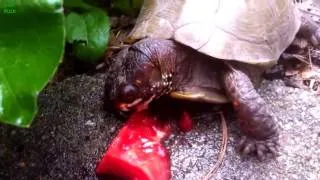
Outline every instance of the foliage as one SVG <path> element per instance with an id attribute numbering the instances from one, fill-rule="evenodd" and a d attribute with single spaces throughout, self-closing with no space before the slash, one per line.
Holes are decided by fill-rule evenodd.
<path id="1" fill-rule="evenodd" d="M 66 6 L 74 10 L 66 16 L 66 23 L 65 21 L 67 35 L 66 39 L 68 43 L 72 44 L 72 53 L 76 58 L 80 60 L 92 62 L 97 61 L 102 57 L 107 47 L 109 39 L 110 23 L 109 19 L 106 13 L 100 9 L 94 7 L 79 0 L 71 0 Z M 73 9 L 80 9 L 78 11 Z"/>
<path id="2" fill-rule="evenodd" d="M 4 123 L 14 125 L 20 127 L 29 127 L 37 112 L 37 96 L 54 75 L 60 62 L 62 61 L 66 42 L 72 46 L 72 54 L 79 60 L 90 62 L 95 62 L 102 58 L 106 49 L 109 40 L 110 22 L 107 14 L 103 9 L 99 7 L 99 1 L 95 0 L 61 0 L 30 0 L 26 1 L 6 0 L 0 2 L 0 22 L 1 26 L 0 31 L 0 123 Z M 115 8 L 117 8 L 125 14 L 129 14 L 140 7 L 142 0 L 123 0 L 115 0 Z"/>
<path id="3" fill-rule="evenodd" d="M 34 0 L 22 1 L 8 0 L 0 3 L 0 25 L 1 23 L 0 33 L 0 121 L 6 123 L 22 127 L 28 127 L 37 112 L 37 105 L 36 100 L 37 96 L 46 84 L 53 76 L 62 57 L 64 48 L 64 36 L 63 15 L 62 0 Z"/>

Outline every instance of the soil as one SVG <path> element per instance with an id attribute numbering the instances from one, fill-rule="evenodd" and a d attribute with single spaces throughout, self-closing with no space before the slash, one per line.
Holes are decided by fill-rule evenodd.
<path id="1" fill-rule="evenodd" d="M 123 121 L 103 109 L 103 90 L 105 75 L 97 74 L 93 76 L 85 75 L 76 75 L 57 83 L 50 84 L 39 96 L 39 113 L 30 129 L 21 129 L 4 125 L 0 125 L 0 179 L 55 179 L 97 179 L 94 172 L 95 167 L 105 150 L 111 139 L 115 136 Z M 259 91 L 264 98 L 270 105 L 274 114 L 277 118 L 282 131 L 282 147 L 281 156 L 274 160 L 260 163 L 256 158 L 241 157 L 235 150 L 235 146 L 242 134 L 237 127 L 232 111 L 226 114 L 229 139 L 225 159 L 215 178 L 218 179 L 320 179 L 320 103 L 320 97 L 304 90 L 285 86 L 281 80 L 268 81 L 264 80 Z M 174 180 L 191 179 L 199 179 L 205 175 L 217 160 L 221 139 L 221 125 L 219 116 L 214 112 L 206 111 L 192 115 L 196 125 L 192 131 L 185 133 L 180 132 L 174 134 L 165 142 L 170 152 L 172 164 L 171 171 Z"/>

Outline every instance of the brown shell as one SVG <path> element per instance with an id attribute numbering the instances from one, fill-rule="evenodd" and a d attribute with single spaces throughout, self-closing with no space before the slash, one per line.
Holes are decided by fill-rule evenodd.
<path id="1" fill-rule="evenodd" d="M 213 57 L 228 60 L 235 60 L 255 64 L 268 64 L 276 61 L 284 50 L 291 44 L 300 26 L 300 14 L 292 0 L 145 0 L 136 24 L 130 35 L 130 39 L 140 39 L 146 37 L 152 37 L 170 39 L 170 38 Z"/>

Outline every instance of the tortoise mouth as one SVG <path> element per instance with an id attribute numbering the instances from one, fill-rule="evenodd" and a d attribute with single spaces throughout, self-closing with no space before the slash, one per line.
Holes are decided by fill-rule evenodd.
<path id="1" fill-rule="evenodd" d="M 119 110 L 125 112 L 133 111 L 133 110 L 137 111 L 141 111 L 147 109 L 148 109 L 150 102 L 154 101 L 155 95 L 154 95 L 149 98 L 144 100 L 145 99 L 141 98 L 136 99 L 130 103 L 125 103 L 121 102 L 116 105 Z"/>
<path id="2" fill-rule="evenodd" d="M 118 107 L 119 110 L 127 112 L 133 109 L 140 103 L 144 100 L 141 98 L 139 98 L 130 103 L 118 103 L 117 107 Z"/>

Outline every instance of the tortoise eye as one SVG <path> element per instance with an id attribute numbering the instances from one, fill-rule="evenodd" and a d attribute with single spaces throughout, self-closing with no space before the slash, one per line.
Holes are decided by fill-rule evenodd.
<path id="1" fill-rule="evenodd" d="M 138 94 L 139 94 L 138 88 L 135 85 L 129 84 L 125 85 L 123 85 L 120 89 L 120 99 L 124 102 L 132 102 L 138 98 Z"/>

